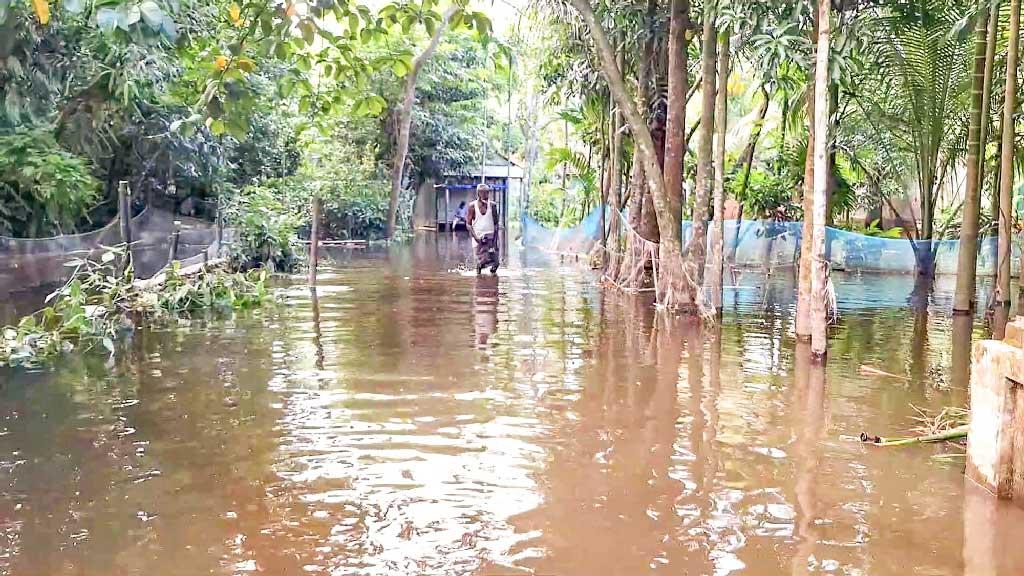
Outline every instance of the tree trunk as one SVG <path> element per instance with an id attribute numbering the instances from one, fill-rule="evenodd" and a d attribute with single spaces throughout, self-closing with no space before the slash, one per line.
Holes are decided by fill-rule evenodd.
<path id="1" fill-rule="evenodd" d="M 987 49 L 987 13 L 979 13 L 975 28 L 975 47 L 967 147 L 966 188 L 959 247 L 957 277 L 953 308 L 954 313 L 970 314 L 974 307 L 974 303 L 981 201 L 978 175 L 982 147 L 981 134 L 986 47 Z"/>
<path id="2" fill-rule="evenodd" d="M 989 130 L 990 121 L 994 63 L 998 37 L 1000 0 L 993 0 L 988 17 L 988 23 L 983 86 L 980 141 L 981 145 L 981 155 L 978 170 L 979 192 L 983 191 L 984 187 L 986 164 L 986 156 L 985 152 L 990 135 Z M 997 209 L 992 211 L 993 216 L 998 213 Z M 993 188 L 993 197 L 998 197 L 996 193 Z"/>
<path id="3" fill-rule="evenodd" d="M 743 201 L 749 182 L 754 156 L 768 110 L 770 101 L 770 96 L 763 85 L 759 88 L 763 98 L 758 108 L 757 119 L 752 128 L 748 142 L 741 154 L 739 162 L 742 172 L 740 189 L 736 199 L 740 206 L 740 212 L 736 222 L 733 245 L 730 258 L 734 265 L 739 244 L 744 210 Z"/>
<path id="4" fill-rule="evenodd" d="M 660 252 L 661 267 L 664 272 L 658 294 L 659 302 L 671 307 L 684 307 L 694 304 L 686 301 L 688 292 L 679 275 L 681 268 L 681 231 L 679 215 L 672 211 L 653 138 L 641 112 L 632 98 L 617 65 L 614 51 L 588 0 L 570 0 L 571 4 L 581 15 L 590 32 L 595 44 L 601 67 L 612 95 L 627 121 L 639 150 L 645 177 L 652 192 L 653 202 L 661 235 Z"/>
<path id="5" fill-rule="evenodd" d="M 436 51 L 452 17 L 456 10 L 454 6 L 445 11 L 441 22 L 435 30 L 426 49 L 413 60 L 412 68 L 406 76 L 402 103 L 399 113 L 396 144 L 392 157 L 391 186 L 386 235 L 388 239 L 393 238 L 397 227 L 397 216 L 399 197 L 401 192 L 404 167 L 408 152 L 413 108 L 415 101 L 415 94 L 418 75 L 424 66 L 432 57 Z"/>
<path id="6" fill-rule="evenodd" d="M 712 305 L 716 313 L 720 313 L 723 303 L 724 245 L 724 215 L 725 193 L 724 187 L 728 105 L 728 83 L 730 72 L 730 36 L 726 32 L 719 41 L 718 58 L 718 83 L 716 96 L 715 127 L 716 138 L 713 162 L 714 166 L 714 207 L 712 235 L 711 274 L 710 288 Z"/>
<path id="7" fill-rule="evenodd" d="M 714 173 L 713 166 L 713 143 L 715 124 L 717 48 L 717 33 L 715 27 L 713 2 L 705 2 L 703 18 L 702 57 L 702 103 L 700 140 L 697 152 L 697 189 L 693 214 L 693 236 L 688 248 L 688 260 L 692 265 L 691 277 L 698 288 L 702 286 L 705 273 L 709 203 L 711 199 Z"/>
<path id="8" fill-rule="evenodd" d="M 1010 280 L 1011 268 L 1010 264 L 1012 251 L 1011 235 L 1013 216 L 1012 196 L 1013 178 L 1013 165 L 1015 146 L 1015 131 L 1014 116 L 1016 111 L 1017 77 L 1021 0 L 1011 0 L 1010 13 L 1009 44 L 1007 54 L 1004 112 L 1002 127 L 1002 147 L 1000 163 L 1000 198 L 998 232 L 997 281 L 996 304 L 1008 307 L 1010 303 Z"/>
<path id="9" fill-rule="evenodd" d="M 811 252 L 812 305 L 811 309 L 812 353 L 816 358 L 824 359 L 827 352 L 827 264 L 825 260 L 826 221 L 827 216 L 829 96 L 828 92 L 830 29 L 830 0 L 818 0 L 818 27 L 815 78 L 815 117 L 813 221 L 813 241 Z"/>
<path id="10" fill-rule="evenodd" d="M 813 240 L 814 196 L 814 181 L 815 111 L 814 100 L 815 94 L 813 89 L 808 91 L 806 104 L 808 123 L 808 147 L 805 158 L 802 206 L 803 210 L 803 217 L 798 278 L 798 297 L 795 330 L 798 340 L 809 341 L 812 335 L 811 324 L 811 306 L 812 298 L 811 271 L 814 265 L 811 253 Z M 815 38 L 817 35 L 817 22 L 815 22 Z"/>
<path id="11" fill-rule="evenodd" d="M 684 159 L 686 151 L 686 110 L 688 86 L 687 57 L 688 42 L 686 33 L 690 26 L 689 14 L 690 10 L 689 0 L 670 0 L 670 26 L 668 42 L 668 97 L 665 154 L 665 180 L 666 190 L 672 203 L 672 210 L 682 217 Z"/>

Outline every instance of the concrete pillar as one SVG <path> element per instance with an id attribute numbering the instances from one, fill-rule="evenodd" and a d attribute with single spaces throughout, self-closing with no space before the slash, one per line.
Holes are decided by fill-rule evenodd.
<path id="1" fill-rule="evenodd" d="M 1024 507 L 1024 317 L 1020 317 L 1006 325 L 1004 341 L 984 340 L 974 344 L 971 378 L 971 421 L 969 430 L 967 476 L 1000 499 L 1013 500 L 1019 507 Z"/>

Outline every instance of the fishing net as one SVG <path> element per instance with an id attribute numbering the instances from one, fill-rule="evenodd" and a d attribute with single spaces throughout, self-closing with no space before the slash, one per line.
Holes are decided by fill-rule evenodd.
<path id="1" fill-rule="evenodd" d="M 959 240 L 912 241 L 901 238 L 884 238 L 831 228 L 826 229 L 826 258 L 833 270 L 854 272 L 913 273 L 917 270 L 918 253 L 934 253 L 936 274 L 956 274 L 959 246 Z M 725 222 L 724 250 L 726 262 L 733 267 L 770 269 L 793 266 L 798 262 L 803 222 L 785 222 L 750 220 Z M 600 209 L 594 209 L 579 225 L 569 228 L 550 229 L 528 217 L 524 218 L 523 243 L 525 247 L 561 254 L 589 254 L 601 240 Z M 984 237 L 979 240 L 978 275 L 993 276 L 996 270 L 997 241 L 996 237 Z M 1014 240 L 1013 270 L 1016 275 L 1020 270 L 1022 236 Z M 692 238 L 692 223 L 687 221 L 682 223 L 683 245 Z M 625 222 L 624 218 L 613 219 L 614 210 L 608 208 L 609 229 L 614 229 L 614 222 Z"/>
<path id="2" fill-rule="evenodd" d="M 88 233 L 36 239 L 0 237 L 0 293 L 30 287 L 46 285 L 64 280 L 71 271 L 64 263 L 73 258 L 98 258 L 106 246 L 113 246 L 122 242 L 119 218 L 115 219 L 104 227 Z M 197 263 L 217 255 L 219 248 L 217 226 L 212 222 L 178 215 L 166 210 L 148 208 L 132 219 L 133 240 L 132 251 L 136 276 L 143 279 L 153 276 L 168 263 L 170 239 L 176 219 L 181 223 L 177 257 L 184 266 Z"/>

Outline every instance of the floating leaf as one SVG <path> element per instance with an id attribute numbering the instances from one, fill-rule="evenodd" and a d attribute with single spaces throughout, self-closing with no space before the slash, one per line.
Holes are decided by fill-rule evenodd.
<path id="1" fill-rule="evenodd" d="M 50 19 L 50 9 L 48 0 L 32 0 L 33 8 L 41 24 L 45 25 L 49 23 Z"/>

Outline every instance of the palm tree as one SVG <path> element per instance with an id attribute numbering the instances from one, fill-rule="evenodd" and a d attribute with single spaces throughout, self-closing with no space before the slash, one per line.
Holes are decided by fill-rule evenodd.
<path id="1" fill-rule="evenodd" d="M 899 141 L 913 157 L 921 222 L 920 228 L 915 230 L 911 241 L 917 260 L 918 275 L 929 284 L 933 278 L 936 251 L 935 216 L 938 192 L 945 172 L 956 158 L 966 123 L 963 94 L 968 85 L 967 44 L 958 32 L 966 15 L 960 3 L 953 0 L 922 0 L 914 2 L 885 4 L 881 16 L 869 21 L 874 33 L 870 45 L 889 74 L 875 76 L 876 83 L 864 87 L 860 96 L 878 122 L 899 136 Z"/>
<path id="2" fill-rule="evenodd" d="M 1005 307 L 1010 306 L 1010 281 L 1011 269 L 1010 262 L 1012 250 L 1011 239 L 1011 229 L 1013 217 L 1012 195 L 1015 143 L 1015 126 L 1014 119 L 1017 101 L 1017 70 L 1019 39 L 1021 0 L 1011 0 L 1010 7 L 1009 43 L 1006 60 L 1006 70 L 1004 112 L 1002 128 L 1002 149 L 1000 163 L 1000 185 L 999 192 L 1000 200 L 998 230 L 999 234 L 998 242 L 996 303 Z"/>
<path id="3" fill-rule="evenodd" d="M 973 310 L 974 302 L 981 200 L 979 169 L 981 164 L 982 140 L 981 130 L 984 89 L 988 25 L 987 12 L 981 9 L 976 16 L 975 33 L 975 54 L 972 84 L 970 118 L 968 133 L 967 168 L 965 201 L 963 211 L 963 222 L 961 227 L 957 281 L 953 308 L 955 313 L 969 314 Z"/>

